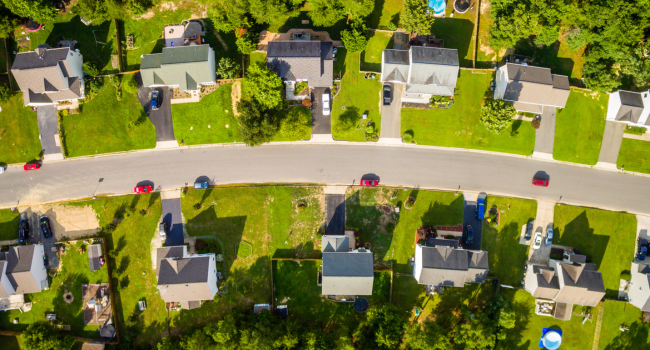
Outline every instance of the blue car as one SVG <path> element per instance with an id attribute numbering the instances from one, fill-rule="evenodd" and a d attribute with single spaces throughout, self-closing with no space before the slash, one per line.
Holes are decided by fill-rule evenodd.
<path id="1" fill-rule="evenodd" d="M 194 184 L 194 188 L 197 189 L 207 189 L 209 186 L 208 182 L 195 182 Z"/>
<path id="2" fill-rule="evenodd" d="M 157 110 L 159 105 L 159 92 L 157 91 L 153 91 L 151 94 L 151 109 L 153 110 Z"/>
<path id="3" fill-rule="evenodd" d="M 485 215 L 485 198 L 479 198 L 477 199 L 476 214 L 476 218 L 479 220 L 483 220 Z"/>

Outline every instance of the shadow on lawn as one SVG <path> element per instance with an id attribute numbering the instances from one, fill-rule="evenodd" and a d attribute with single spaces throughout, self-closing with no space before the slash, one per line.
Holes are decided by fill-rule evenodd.
<path id="1" fill-rule="evenodd" d="M 444 47 L 458 50 L 459 63 L 461 67 L 472 67 L 472 60 L 466 58 L 470 50 L 472 50 L 472 40 L 474 28 L 474 24 L 469 19 L 453 18 L 437 18 L 434 23 L 432 29 L 432 34 L 437 38 L 444 39 Z"/>
<path id="2" fill-rule="evenodd" d="M 648 327 L 644 326 L 643 323 L 637 321 L 633 323 L 629 326 L 629 330 L 625 332 L 621 332 L 618 336 L 613 339 L 612 342 L 605 347 L 605 350 L 618 350 L 633 349 L 637 347 L 641 344 L 647 343 L 648 337 Z"/>
<path id="3" fill-rule="evenodd" d="M 564 75 L 568 77 L 571 77 L 574 65 L 573 59 L 564 57 L 558 57 L 561 42 L 559 41 L 554 42 L 551 46 L 543 46 L 540 48 L 535 45 L 532 36 L 529 38 L 519 40 L 515 46 L 515 52 L 520 55 L 528 56 L 532 58 L 535 66 L 551 68 L 553 74 Z M 581 79 L 571 79 L 571 84 L 578 84 L 582 85 Z"/>

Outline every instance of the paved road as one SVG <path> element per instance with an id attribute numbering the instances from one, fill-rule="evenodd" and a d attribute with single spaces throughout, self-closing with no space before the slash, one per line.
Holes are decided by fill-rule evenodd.
<path id="1" fill-rule="evenodd" d="M 605 129 L 601 148 L 599 156 L 599 162 L 616 164 L 624 135 L 625 124 L 620 122 L 610 121 L 606 121 Z"/>
<path id="2" fill-rule="evenodd" d="M 536 130 L 535 146 L 534 151 L 542 153 L 553 154 L 556 120 L 556 108 L 552 107 L 548 107 L 544 106 L 541 118 L 540 128 Z"/>
<path id="3" fill-rule="evenodd" d="M 173 122 L 171 112 L 171 106 L 172 90 L 166 87 L 160 87 L 154 88 L 140 87 L 138 90 L 138 98 L 145 111 L 145 112 L 155 127 L 157 141 L 170 141 L 175 140 L 175 137 L 173 129 Z M 160 102 L 159 102 L 159 110 L 152 110 L 150 100 L 151 92 L 156 89 L 159 93 Z"/>
<path id="4" fill-rule="evenodd" d="M 377 174 L 383 185 L 446 189 L 487 193 L 557 201 L 646 214 L 650 213 L 650 177 L 639 176 L 545 161 L 492 154 L 420 147 L 384 146 L 351 143 L 338 145 L 305 144 L 276 144 L 257 147 L 235 146 L 158 150 L 103 157 L 47 163 L 38 171 L 25 172 L 18 166 L 12 166 L 0 177 L 0 207 L 91 197 L 97 187 L 97 194 L 130 193 L 139 181 L 152 181 L 157 189 L 176 189 L 191 183 L 199 176 L 208 176 L 215 184 L 276 182 L 334 184 L 351 184 L 365 174 Z M 545 171 L 551 179 L 549 188 L 531 186 L 531 179 L 537 171 Z M 98 188 L 99 178 L 104 179 Z"/>
<path id="5" fill-rule="evenodd" d="M 325 93 L 330 93 L 330 88 L 314 88 L 312 91 L 312 99 L 313 103 L 312 108 L 312 134 L 331 134 L 331 114 L 327 116 L 323 115 L 322 96 Z M 330 110 L 332 106 L 332 99 L 330 95 Z"/>
<path id="6" fill-rule="evenodd" d="M 381 138 L 401 138 L 401 101 L 403 84 L 390 84 L 392 87 L 393 98 L 390 105 L 388 106 L 382 104 L 381 125 Z"/>
<path id="7" fill-rule="evenodd" d="M 180 198 L 175 198 L 171 199 L 162 199 L 162 212 L 163 220 L 167 225 L 169 232 L 167 235 L 165 243 L 167 246 L 182 245 L 184 241 L 181 207 L 181 202 Z"/>
<path id="8" fill-rule="evenodd" d="M 41 106 L 37 108 L 37 116 L 42 148 L 45 155 L 52 154 L 60 154 L 62 150 L 59 143 L 57 146 L 59 134 L 57 112 L 56 106 Z"/>

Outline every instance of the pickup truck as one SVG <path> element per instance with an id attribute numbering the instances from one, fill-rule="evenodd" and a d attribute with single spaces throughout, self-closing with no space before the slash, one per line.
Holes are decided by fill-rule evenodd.
<path id="1" fill-rule="evenodd" d="M 476 212 L 476 216 L 478 220 L 483 220 L 485 215 L 485 198 L 478 198 L 477 201 Z"/>

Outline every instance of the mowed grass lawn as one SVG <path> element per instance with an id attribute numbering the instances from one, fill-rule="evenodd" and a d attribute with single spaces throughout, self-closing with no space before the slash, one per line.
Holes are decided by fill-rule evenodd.
<path id="1" fill-rule="evenodd" d="M 432 28 L 432 33 L 436 39 L 443 39 L 445 48 L 458 50 L 459 63 L 461 67 L 473 68 L 474 50 L 475 45 L 474 22 L 478 6 L 472 6 L 473 8 L 462 14 L 453 12 L 453 1 L 447 1 L 446 14 L 445 18 L 436 18 Z M 454 17 L 449 17 L 452 13 Z"/>
<path id="2" fill-rule="evenodd" d="M 65 135 L 65 144 L 68 157 L 73 157 L 142 149 L 154 148 L 156 144 L 156 137 L 155 128 L 146 115 L 136 95 L 123 92 L 121 101 L 117 100 L 115 86 L 106 78 L 104 84 L 99 93 L 91 101 L 83 103 L 80 114 L 73 114 L 63 117 L 62 129 Z"/>
<path id="3" fill-rule="evenodd" d="M 489 42 L 489 29 L 493 21 L 491 18 L 491 13 L 490 0 L 481 0 L 481 7 L 478 34 L 478 50 L 476 60 L 476 68 L 492 68 L 497 64 L 498 56 L 497 50 L 490 47 Z"/>
<path id="4" fill-rule="evenodd" d="M 607 111 L 608 95 L 589 91 L 573 90 L 570 94 L 565 108 L 556 114 L 556 123 L 553 155 L 554 159 L 564 161 L 591 165 L 595 165 L 598 161 L 601 146 L 605 127 L 605 118 Z"/>
<path id="5" fill-rule="evenodd" d="M 530 122 L 520 121 L 514 121 L 511 127 L 497 134 L 486 129 L 480 122 L 480 110 L 484 99 L 490 95 L 489 86 L 492 79 L 492 74 L 475 74 L 471 71 L 461 70 L 453 106 L 448 109 L 429 109 L 403 108 L 401 112 L 401 133 L 412 132 L 417 143 L 421 145 L 428 145 L 476 149 L 524 155 L 531 155 L 533 151 L 535 142 L 535 131 L 532 127 Z"/>
<path id="6" fill-rule="evenodd" d="M 346 228 L 361 231 L 359 241 L 370 243 L 373 253 L 376 267 L 385 265 L 388 269 L 392 265 L 393 270 L 400 273 L 411 273 L 413 268 L 409 266 L 409 260 L 415 253 L 415 233 L 418 228 L 424 225 L 456 225 L 462 223 L 463 207 L 463 197 L 450 192 L 441 192 L 414 190 L 404 191 L 400 189 L 352 187 L 346 194 Z M 413 209 L 407 210 L 402 205 L 409 196 L 417 199 Z M 391 208 L 400 206 L 400 213 L 385 213 L 381 207 L 385 205 Z M 394 193 L 397 198 L 391 199 Z"/>
<path id="7" fill-rule="evenodd" d="M 97 325 L 85 325 L 82 311 L 83 303 L 81 285 L 92 283 L 109 283 L 107 266 L 105 264 L 99 271 L 90 271 L 87 253 L 81 254 L 77 251 L 86 245 L 79 241 L 74 244 L 68 244 L 66 254 L 61 257 L 61 268 L 55 275 L 54 270 L 48 270 L 50 285 L 50 289 L 39 292 L 25 295 L 25 300 L 33 303 L 31 311 L 23 313 L 19 310 L 10 310 L 0 314 L 0 327 L 6 330 L 23 331 L 30 323 L 46 321 L 46 314 L 52 313 L 57 315 L 57 321 L 61 324 L 71 325 L 71 334 L 78 336 L 93 338 L 98 338 Z M 64 294 L 67 290 L 74 295 L 74 300 L 69 305 L 64 301 Z M 13 324 L 13 320 L 18 318 L 18 324 Z"/>
<path id="8" fill-rule="evenodd" d="M 232 88 L 232 84 L 227 84 L 220 87 L 215 91 L 208 95 L 203 97 L 198 103 L 193 103 L 175 104 L 171 105 L 172 116 L 175 136 L 181 142 L 187 145 L 233 142 L 240 141 L 238 129 L 238 123 L 232 109 L 232 101 L 231 96 Z"/>
<path id="9" fill-rule="evenodd" d="M 361 54 L 361 71 L 371 71 L 381 73 L 382 53 L 384 49 L 393 49 L 392 40 L 392 33 L 381 32 L 377 31 L 370 31 L 369 34 L 368 47 Z"/>
<path id="10" fill-rule="evenodd" d="M 22 93 L 17 93 L 10 98 L 7 102 L 0 104 L 2 111 L 0 111 L 0 164 L 24 163 L 35 160 L 40 159 L 42 150 L 39 138 L 39 131 L 36 113 L 32 111 L 30 107 L 23 107 L 23 98 Z"/>
<path id="11" fill-rule="evenodd" d="M 617 162 L 618 167 L 628 171 L 646 173 L 650 173 L 650 142 L 647 141 L 623 138 Z"/>
<path id="12" fill-rule="evenodd" d="M 496 205 L 500 213 L 500 225 L 495 229 L 488 226 L 486 221 L 483 222 L 483 227 L 481 243 L 481 249 L 488 252 L 489 266 L 489 275 L 497 277 L 501 284 L 517 286 L 523 277 L 523 266 L 528 257 L 529 246 L 519 244 L 522 226 L 535 219 L 537 207 L 537 201 L 512 198 L 488 196 L 486 205 L 488 209 Z"/>
<path id="13" fill-rule="evenodd" d="M 604 306 L 604 312 L 598 347 L 599 350 L 620 349 L 633 349 L 643 344 L 650 344 L 650 323 L 646 323 L 642 322 L 642 311 L 628 303 L 615 300 L 606 300 Z M 621 325 L 629 327 L 629 331 L 623 332 L 619 329 Z"/>
<path id="14" fill-rule="evenodd" d="M 374 79 L 365 79 L 363 73 L 359 73 L 359 67 L 360 53 L 346 53 L 344 49 L 339 49 L 334 69 L 336 78 L 338 72 L 344 72 L 342 77 L 340 90 L 337 95 L 333 98 L 331 115 L 332 131 L 334 140 L 345 140 L 362 142 L 366 141 L 366 126 L 369 122 L 374 125 L 375 132 L 379 135 L 381 126 L 380 109 L 380 102 L 381 84 L 378 76 Z M 368 116 L 365 121 L 362 117 L 365 112 Z"/>
<path id="15" fill-rule="evenodd" d="M 382 29 L 387 30 L 389 23 L 392 23 L 399 27 L 399 23 L 403 2 L 402 0 L 385 0 L 381 1 L 376 1 L 373 11 L 367 19 L 369 28 L 374 29 Z"/>
<path id="16" fill-rule="evenodd" d="M 20 217 L 19 213 L 14 213 L 9 209 L 0 209 L 0 240 L 9 240 L 18 238 L 18 229 L 19 225 Z"/>
<path id="17" fill-rule="evenodd" d="M 621 272 L 630 268 L 630 262 L 633 258 L 637 223 L 635 216 L 627 213 L 565 205 L 555 206 L 554 219 L 554 243 L 579 249 L 582 254 L 589 256 L 602 274 L 607 295 L 612 298 L 616 298 L 618 294 L 619 282 Z"/>

